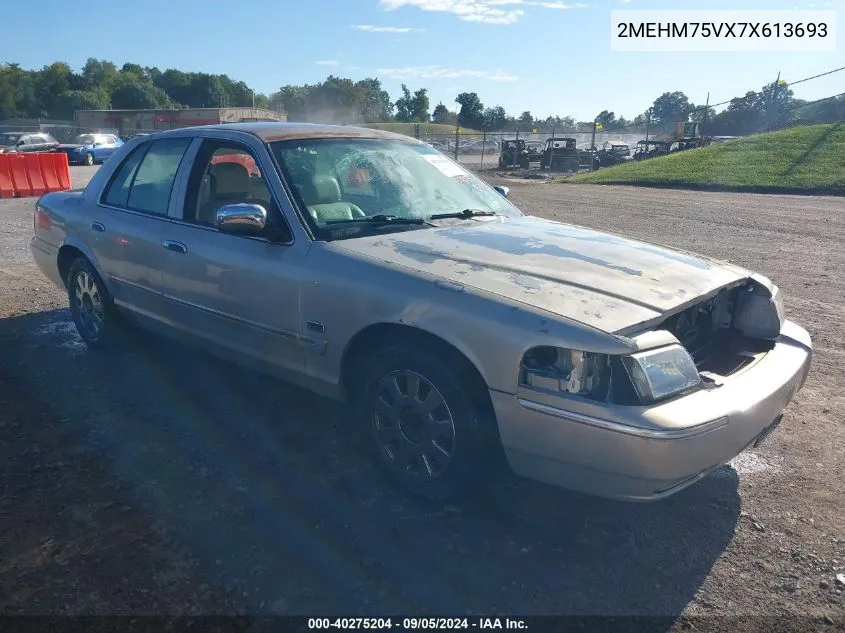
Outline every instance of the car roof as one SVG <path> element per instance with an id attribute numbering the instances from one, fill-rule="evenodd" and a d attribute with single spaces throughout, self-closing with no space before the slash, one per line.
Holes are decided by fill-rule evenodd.
<path id="1" fill-rule="evenodd" d="M 364 138 L 421 142 L 408 136 L 383 130 L 350 126 L 291 122 L 245 122 L 243 123 L 231 123 L 179 128 L 158 133 L 157 135 L 165 135 L 174 134 L 188 130 L 201 130 L 238 131 L 253 134 L 265 142 L 269 142 L 285 140 L 298 140 L 324 138 Z"/>

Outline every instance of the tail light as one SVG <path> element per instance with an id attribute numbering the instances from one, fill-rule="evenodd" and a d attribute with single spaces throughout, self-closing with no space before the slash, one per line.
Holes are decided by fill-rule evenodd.
<path id="1" fill-rule="evenodd" d="M 49 214 L 44 208 L 40 206 L 36 206 L 36 217 L 37 227 L 46 230 L 50 230 L 52 225 L 51 218 Z"/>

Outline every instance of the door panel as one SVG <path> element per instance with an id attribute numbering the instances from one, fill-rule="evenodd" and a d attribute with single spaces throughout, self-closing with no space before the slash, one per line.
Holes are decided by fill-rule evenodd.
<path id="1" fill-rule="evenodd" d="M 160 264 L 162 257 L 162 238 L 167 219 L 102 207 L 98 207 L 96 213 L 91 216 L 90 226 L 85 228 L 90 236 L 89 240 L 102 272 L 107 276 L 111 291 L 117 304 L 149 317 L 160 319 L 165 311 L 165 305 L 162 295 L 162 274 Z"/>
<path id="2" fill-rule="evenodd" d="M 170 138 L 145 143 L 136 148 L 123 162 L 113 175 L 95 212 L 90 219 L 90 226 L 82 227 L 87 234 L 101 269 L 109 281 L 109 285 L 117 305 L 158 320 L 166 320 L 166 304 L 163 294 L 161 261 L 163 257 L 162 241 L 165 227 L 171 221 L 169 215 L 173 186 L 183 157 L 190 143 L 190 139 Z"/>
<path id="3" fill-rule="evenodd" d="M 305 251 L 293 245 L 279 245 L 265 240 L 224 234 L 215 229 L 174 221 L 167 226 L 163 241 L 169 245 L 161 250 L 164 269 L 163 284 L 168 303 L 167 314 L 173 324 L 216 345 L 277 365 L 287 370 L 303 371 L 304 357 L 299 344 L 299 285 Z"/>

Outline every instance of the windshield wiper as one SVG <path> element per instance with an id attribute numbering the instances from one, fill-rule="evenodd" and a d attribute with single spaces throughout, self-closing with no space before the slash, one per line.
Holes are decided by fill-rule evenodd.
<path id="1" fill-rule="evenodd" d="M 382 225 L 415 225 L 430 224 L 425 218 L 410 218 L 393 215 L 377 214 L 377 215 L 365 217 L 339 220 L 330 220 L 324 224 L 329 225 L 357 223 L 362 223 Z"/>
<path id="2" fill-rule="evenodd" d="M 475 217 L 500 215 L 493 211 L 489 211 L 473 209 L 466 209 L 460 212 L 444 213 L 432 215 L 429 219 L 433 220 L 450 218 L 469 219 Z"/>

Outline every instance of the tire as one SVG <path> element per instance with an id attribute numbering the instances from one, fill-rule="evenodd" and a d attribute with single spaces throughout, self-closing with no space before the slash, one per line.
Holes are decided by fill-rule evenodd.
<path id="1" fill-rule="evenodd" d="M 490 460 L 481 459 L 490 443 L 481 429 L 479 408 L 463 381 L 450 365 L 431 353 L 415 347 L 397 344 L 379 350 L 370 362 L 355 398 L 358 424 L 366 447 L 377 465 L 391 481 L 413 495 L 428 501 L 440 502 L 460 497 L 473 490 L 480 481 L 483 465 Z"/>
<path id="2" fill-rule="evenodd" d="M 112 298 L 97 272 L 87 259 L 79 257 L 71 264 L 67 277 L 67 290 L 71 313 L 79 335 L 90 349 L 103 349 L 113 345 L 122 329 L 122 324 L 114 306 Z"/>
<path id="3" fill-rule="evenodd" d="M 94 164 L 94 158 L 93 154 L 89 152 L 90 153 L 86 153 L 83 164 L 87 166 L 93 166 Z"/>

